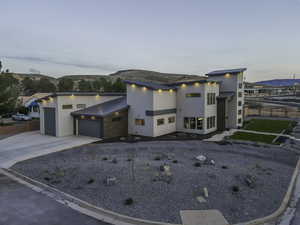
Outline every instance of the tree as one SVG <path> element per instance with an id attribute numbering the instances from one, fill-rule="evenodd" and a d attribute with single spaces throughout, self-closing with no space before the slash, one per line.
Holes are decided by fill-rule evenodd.
<path id="1" fill-rule="evenodd" d="M 92 84 L 94 92 L 95 91 L 103 91 L 104 89 L 104 84 L 102 79 L 104 78 L 101 79 L 96 79 L 95 82 L 94 80 Z"/>
<path id="2" fill-rule="evenodd" d="M 10 71 L 11 70 L 7 69 L 6 68 L 5 73 L 10 73 Z"/>
<path id="3" fill-rule="evenodd" d="M 42 77 L 38 82 L 37 80 L 36 87 L 37 91 L 40 92 L 54 92 L 56 91 L 56 87 L 48 78 Z"/>
<path id="4" fill-rule="evenodd" d="M 119 92 L 125 92 L 126 90 L 126 86 L 122 81 L 120 78 L 116 78 L 118 79 L 112 84 L 112 90 L 110 91 Z"/>
<path id="5" fill-rule="evenodd" d="M 0 77 L 0 115 L 1 115 L 12 112 L 15 110 L 17 102 L 17 99 L 19 95 L 19 91 L 18 84 L 19 84 L 18 80 L 11 75 L 12 74 L 7 74 L 5 75 L 1 74 Z"/>
<path id="6" fill-rule="evenodd" d="M 2 70 L 2 61 L 0 61 L 0 73 Z"/>
<path id="7" fill-rule="evenodd" d="M 90 81 L 87 81 L 83 79 L 81 79 L 78 84 L 78 89 L 81 91 L 92 91 L 93 87 L 92 89 L 92 85 Z"/>
<path id="8" fill-rule="evenodd" d="M 58 90 L 61 92 L 69 91 L 73 91 L 74 85 L 74 83 L 72 79 L 66 78 L 61 78 L 59 81 L 58 86 Z"/>
<path id="9" fill-rule="evenodd" d="M 23 91 L 25 95 L 31 95 L 37 92 L 38 92 L 37 87 L 37 82 L 29 77 L 25 77 L 22 81 Z"/>

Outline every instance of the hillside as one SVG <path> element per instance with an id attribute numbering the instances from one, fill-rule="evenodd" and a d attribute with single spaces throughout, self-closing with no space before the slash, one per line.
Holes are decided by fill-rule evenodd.
<path id="1" fill-rule="evenodd" d="M 37 74 L 25 73 L 12 73 L 13 77 L 14 77 L 20 81 L 21 81 L 26 77 L 28 77 L 35 80 L 39 80 L 44 77 L 45 78 L 49 79 L 49 80 L 55 84 L 57 83 L 57 79 L 53 77 L 41 74 Z"/>
<path id="2" fill-rule="evenodd" d="M 153 71 L 141 70 L 122 70 L 115 73 L 108 75 L 111 77 L 116 78 L 120 78 L 123 80 L 130 80 L 137 81 L 135 80 L 152 82 L 165 83 L 170 83 L 174 82 L 191 80 L 196 79 L 200 79 L 204 77 L 193 75 L 180 74 L 162 73 Z"/>
<path id="3" fill-rule="evenodd" d="M 271 80 L 267 80 L 254 83 L 256 84 L 270 86 L 292 86 L 296 84 L 296 83 L 300 84 L 300 79 L 275 79 Z"/>

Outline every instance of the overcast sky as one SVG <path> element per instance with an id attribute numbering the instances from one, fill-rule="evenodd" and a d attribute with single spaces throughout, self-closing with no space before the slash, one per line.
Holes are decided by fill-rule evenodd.
<path id="1" fill-rule="evenodd" d="M 143 0 L 47 0 L 2 0 L 1 4 L 0 23 L 0 58 L 5 66 L 15 72 L 22 72 L 37 71 L 58 77 L 67 74 L 108 74 L 121 69 L 144 69 L 165 72 L 196 74 L 202 75 L 207 72 L 217 69 L 241 67 L 247 67 L 247 81 L 253 81 L 280 78 L 291 78 L 293 73 L 297 74 L 300 79 L 300 0 Z"/>

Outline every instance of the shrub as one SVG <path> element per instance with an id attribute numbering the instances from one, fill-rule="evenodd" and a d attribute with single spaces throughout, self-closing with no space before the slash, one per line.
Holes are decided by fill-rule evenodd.
<path id="1" fill-rule="evenodd" d="M 228 166 L 224 165 L 220 168 L 224 169 L 228 169 Z"/>
<path id="2" fill-rule="evenodd" d="M 116 158 L 115 157 L 112 161 L 112 163 L 116 164 L 118 162 Z"/>
<path id="3" fill-rule="evenodd" d="M 177 162 L 178 164 L 178 160 L 173 160 L 172 162 L 176 164 Z"/>
<path id="4" fill-rule="evenodd" d="M 235 193 L 239 192 L 239 190 L 240 190 L 238 186 L 234 185 L 233 187 L 232 185 L 232 191 Z"/>
<path id="5" fill-rule="evenodd" d="M 87 183 L 90 184 L 94 183 L 95 180 L 92 178 L 90 179 L 89 179 Z"/>
<path id="6" fill-rule="evenodd" d="M 196 162 L 195 164 L 194 162 L 194 166 L 197 167 L 201 167 L 201 163 L 200 162 Z"/>
<path id="7" fill-rule="evenodd" d="M 125 205 L 132 205 L 133 203 L 133 199 L 131 198 L 127 198 L 124 202 Z"/>
<path id="8" fill-rule="evenodd" d="M 107 157 L 103 157 L 102 160 L 105 161 L 109 159 Z"/>
<path id="9" fill-rule="evenodd" d="M 153 159 L 157 161 L 161 160 L 160 156 L 157 156 Z"/>

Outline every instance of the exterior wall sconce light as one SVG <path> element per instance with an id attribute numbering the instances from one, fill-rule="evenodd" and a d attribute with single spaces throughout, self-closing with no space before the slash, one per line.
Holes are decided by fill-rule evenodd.
<path id="1" fill-rule="evenodd" d="M 84 119 L 85 119 L 85 116 L 83 115 L 79 118 Z"/>
<path id="2" fill-rule="evenodd" d="M 173 93 L 173 89 L 170 89 L 169 92 L 172 93 Z"/>
<path id="3" fill-rule="evenodd" d="M 143 91 L 146 91 L 148 89 L 145 87 L 143 87 Z"/>
<path id="4" fill-rule="evenodd" d="M 96 98 L 100 98 L 100 95 L 98 94 L 97 93 Z"/>
<path id="5" fill-rule="evenodd" d="M 135 84 L 131 84 L 131 87 L 134 88 L 137 86 Z"/>
<path id="6" fill-rule="evenodd" d="M 91 119 L 94 120 L 97 118 L 95 116 L 91 116 Z"/>
<path id="7" fill-rule="evenodd" d="M 184 88 L 186 87 L 186 84 L 182 84 L 181 87 Z"/>
<path id="8" fill-rule="evenodd" d="M 226 75 L 225 73 L 225 78 L 230 78 L 231 76 L 228 72 Z"/>
<path id="9" fill-rule="evenodd" d="M 194 84 L 196 87 L 200 86 L 200 84 L 201 83 L 197 82 Z"/>
<path id="10" fill-rule="evenodd" d="M 161 93 L 162 91 L 162 89 L 159 89 L 158 92 Z"/>
<path id="11" fill-rule="evenodd" d="M 119 112 L 115 112 L 115 115 L 118 116 L 119 114 Z"/>

